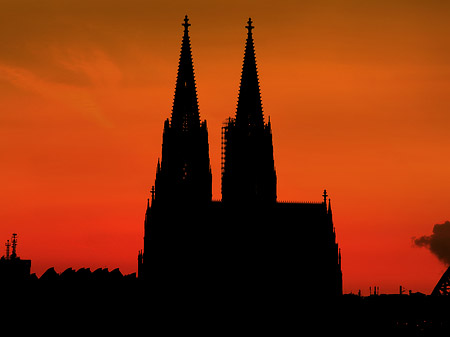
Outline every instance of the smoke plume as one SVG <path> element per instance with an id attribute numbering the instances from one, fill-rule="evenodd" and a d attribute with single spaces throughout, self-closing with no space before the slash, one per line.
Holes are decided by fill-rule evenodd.
<path id="1" fill-rule="evenodd" d="M 415 246 L 421 247 L 425 247 L 429 249 L 438 259 L 447 265 L 450 265 L 450 221 L 446 221 L 446 222 L 442 224 L 438 224 L 434 225 L 433 229 L 433 233 L 430 235 L 425 235 L 417 238 L 413 236 L 413 241 Z"/>

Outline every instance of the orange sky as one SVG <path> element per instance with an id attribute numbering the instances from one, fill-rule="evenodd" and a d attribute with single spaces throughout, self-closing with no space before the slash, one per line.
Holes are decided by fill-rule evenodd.
<path id="1" fill-rule="evenodd" d="M 69 267 L 119 267 L 126 274 L 137 270 L 137 251 L 143 247 L 143 224 L 146 201 L 155 176 L 156 162 L 160 155 L 163 121 L 170 115 L 182 34 L 181 20 L 188 13 L 201 117 L 208 121 L 214 199 L 220 199 L 220 135 L 222 122 L 235 113 L 248 16 L 252 17 L 255 26 L 254 35 L 265 116 L 271 117 L 278 182 L 278 200 L 319 201 L 325 187 L 331 196 L 338 241 L 342 250 L 344 292 L 368 292 L 369 286 L 379 285 L 381 292 L 397 292 L 399 286 L 429 294 L 446 267 L 426 249 L 413 247 L 412 237 L 431 234 L 433 225 L 450 219 L 449 135 L 450 113 L 450 5 L 439 1 L 400 0 L 396 1 L 189 1 L 114 1 L 0 0 L 0 185 L 0 241 L 9 239 L 12 232 L 19 233 L 19 256 L 32 259 L 32 271 L 39 275 L 52 265 L 60 272 Z"/>

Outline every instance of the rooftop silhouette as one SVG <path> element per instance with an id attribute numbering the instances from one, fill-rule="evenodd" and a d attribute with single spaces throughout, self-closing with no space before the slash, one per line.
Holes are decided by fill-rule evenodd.
<path id="1" fill-rule="evenodd" d="M 13 233 L 11 239 L 7 241 L 5 245 L 6 249 L 5 255 L 0 258 L 0 282 L 19 282 L 28 280 L 30 276 L 31 264 L 31 260 L 24 260 L 20 258 L 17 254 L 17 247 L 18 241 L 16 233 Z"/>

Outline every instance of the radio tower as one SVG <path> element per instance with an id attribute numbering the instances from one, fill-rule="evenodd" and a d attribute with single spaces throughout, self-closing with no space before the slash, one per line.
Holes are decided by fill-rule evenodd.
<path id="1" fill-rule="evenodd" d="M 12 245 L 11 243 L 12 248 L 11 259 L 15 259 L 17 256 L 16 252 L 17 242 L 17 235 L 18 234 L 14 233 L 12 235 L 12 241 L 11 239 Z"/>
<path id="2" fill-rule="evenodd" d="M 5 245 L 6 247 L 6 257 L 5 255 L 6 260 L 9 260 L 10 248 L 11 245 L 8 239 Z"/>

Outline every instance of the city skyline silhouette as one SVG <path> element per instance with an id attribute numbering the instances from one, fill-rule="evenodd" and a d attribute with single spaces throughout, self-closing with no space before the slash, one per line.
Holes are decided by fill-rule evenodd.
<path id="1" fill-rule="evenodd" d="M 368 294 L 377 285 L 382 293 L 398 293 L 399 285 L 414 292 L 430 293 L 446 269 L 444 251 L 446 225 L 448 218 L 448 187 L 446 153 L 450 145 L 446 135 L 448 74 L 446 66 L 448 34 L 447 5 L 434 2 L 426 4 L 397 3 L 357 4 L 344 1 L 340 7 L 324 0 L 323 6 L 287 3 L 265 7 L 261 4 L 236 3 L 187 9 L 153 8 L 133 0 L 123 12 L 114 0 L 104 12 L 97 1 L 84 5 L 64 4 L 57 8 L 45 0 L 39 8 L 26 9 L 18 3 L 5 8 L 3 36 L 7 46 L 0 51 L 1 99 L 3 103 L 1 140 L 4 158 L 0 173 L 3 185 L 0 234 L 4 243 L 14 232 L 19 234 L 21 258 L 32 260 L 31 271 L 39 276 L 52 266 L 60 274 L 68 268 L 120 269 L 124 276 L 137 271 L 136 252 L 142 249 L 143 215 L 157 169 L 155 158 L 161 157 L 162 127 L 172 108 L 174 83 L 179 54 L 180 20 L 187 12 L 194 26 L 190 27 L 200 117 L 207 120 L 213 201 L 222 200 L 222 126 L 235 113 L 242 67 L 244 22 L 250 16 L 256 21 L 254 35 L 265 121 L 270 117 L 276 178 L 276 200 L 293 202 L 320 201 L 324 188 L 331 195 L 336 236 L 343 255 L 344 292 Z"/>
<path id="2" fill-rule="evenodd" d="M 159 324 L 152 323 L 151 331 L 161 324 L 174 329 L 180 322 L 187 329 L 233 329 L 237 326 L 254 331 L 313 331 L 317 334 L 326 327 L 336 333 L 357 334 L 434 335 L 449 331 L 450 266 L 442 275 L 429 295 L 399 286 L 398 294 L 383 294 L 377 284 L 369 287 L 369 296 L 344 292 L 341 254 L 329 195 L 324 188 L 322 201 L 296 202 L 278 201 L 277 190 L 278 180 L 274 150 L 271 114 L 264 111 L 260 78 L 255 49 L 253 20 L 249 18 L 246 27 L 247 33 L 235 115 L 226 119 L 221 127 L 221 200 L 213 199 L 213 177 L 207 121 L 201 118 L 190 35 L 190 19 L 185 15 L 182 25 L 184 27 L 171 115 L 163 123 L 161 155 L 157 160 L 155 179 L 150 191 L 145 212 L 143 246 L 137 257 L 137 273 L 123 274 L 119 268 L 67 268 L 61 273 L 50 267 L 39 277 L 31 271 L 32 261 L 21 257 L 17 253 L 18 234 L 14 232 L 5 245 L 5 255 L 0 258 L 0 283 L 5 291 L 4 301 L 12 305 L 6 317 L 20 313 L 21 320 L 47 322 L 55 328 L 66 328 L 76 323 L 83 329 L 102 330 L 119 319 L 130 333 L 130 322 L 142 322 L 138 326 L 147 327 L 149 318 L 157 319 Z M 446 261 L 446 231 L 450 222 L 434 225 L 433 234 L 410 238 L 415 247 L 426 247 L 442 261 Z M 36 310 L 36 305 L 46 304 L 46 311 Z M 96 322 L 82 315 L 97 316 Z M 231 310 L 235 317 L 226 317 Z"/>

